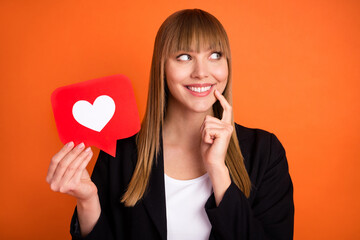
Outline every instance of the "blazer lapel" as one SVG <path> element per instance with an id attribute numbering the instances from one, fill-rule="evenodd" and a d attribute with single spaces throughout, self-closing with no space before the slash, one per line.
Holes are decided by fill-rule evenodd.
<path id="1" fill-rule="evenodd" d="M 167 240 L 167 228 L 165 195 L 164 174 L 164 169 L 162 145 L 162 138 L 160 138 L 160 150 L 156 159 L 154 157 L 154 161 L 151 174 L 150 176 L 148 188 L 143 200 L 144 205 L 154 224 L 159 232 L 162 240 Z"/>

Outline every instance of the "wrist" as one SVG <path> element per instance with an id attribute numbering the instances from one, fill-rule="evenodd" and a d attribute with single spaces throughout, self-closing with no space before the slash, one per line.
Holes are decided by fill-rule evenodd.
<path id="1" fill-rule="evenodd" d="M 222 163 L 217 163 L 207 164 L 206 167 L 207 171 L 209 174 L 210 175 L 217 175 L 221 174 L 222 175 L 227 173 L 228 174 L 229 172 L 227 167 L 224 162 L 220 162 Z"/>
<path id="2" fill-rule="evenodd" d="M 99 204 L 99 200 L 97 192 L 96 194 L 92 195 L 90 198 L 86 199 L 77 199 L 77 207 L 85 210 L 86 209 L 94 209 L 94 206 L 98 206 Z"/>
<path id="3" fill-rule="evenodd" d="M 91 232 L 99 218 L 101 213 L 101 209 L 98 194 L 96 194 L 90 198 L 85 200 L 81 199 L 77 199 L 77 211 L 80 227 L 81 236 L 84 237 L 88 235 Z"/>

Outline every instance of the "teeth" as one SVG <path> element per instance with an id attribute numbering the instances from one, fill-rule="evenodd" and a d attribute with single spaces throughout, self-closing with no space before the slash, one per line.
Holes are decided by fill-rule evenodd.
<path id="1" fill-rule="evenodd" d="M 211 87 L 212 86 L 202 87 L 194 87 L 188 86 L 187 88 L 192 91 L 200 93 L 208 91 Z"/>

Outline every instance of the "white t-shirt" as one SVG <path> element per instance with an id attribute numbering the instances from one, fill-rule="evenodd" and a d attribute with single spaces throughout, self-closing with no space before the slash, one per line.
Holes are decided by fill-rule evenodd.
<path id="1" fill-rule="evenodd" d="M 167 227 L 167 240 L 208 240 L 211 229 L 211 225 L 205 211 L 205 204 L 207 200 L 212 193 L 212 185 L 207 172 L 206 174 L 197 178 L 189 180 L 178 180 L 170 177 L 165 174 L 165 185 L 166 205 Z"/>

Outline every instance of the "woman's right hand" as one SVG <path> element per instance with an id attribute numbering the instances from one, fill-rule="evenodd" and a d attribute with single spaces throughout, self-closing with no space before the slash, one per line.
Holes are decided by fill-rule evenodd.
<path id="1" fill-rule="evenodd" d="M 85 149 L 85 145 L 82 143 L 74 147 L 74 142 L 69 142 L 57 153 L 53 156 L 50 163 L 46 180 L 49 184 L 51 189 L 56 192 L 66 193 L 76 198 L 79 202 L 83 201 L 85 202 L 90 199 L 97 195 L 97 188 L 95 184 L 91 181 L 88 171 L 87 172 L 86 167 L 91 159 L 93 154 L 91 148 L 89 147 Z"/>

